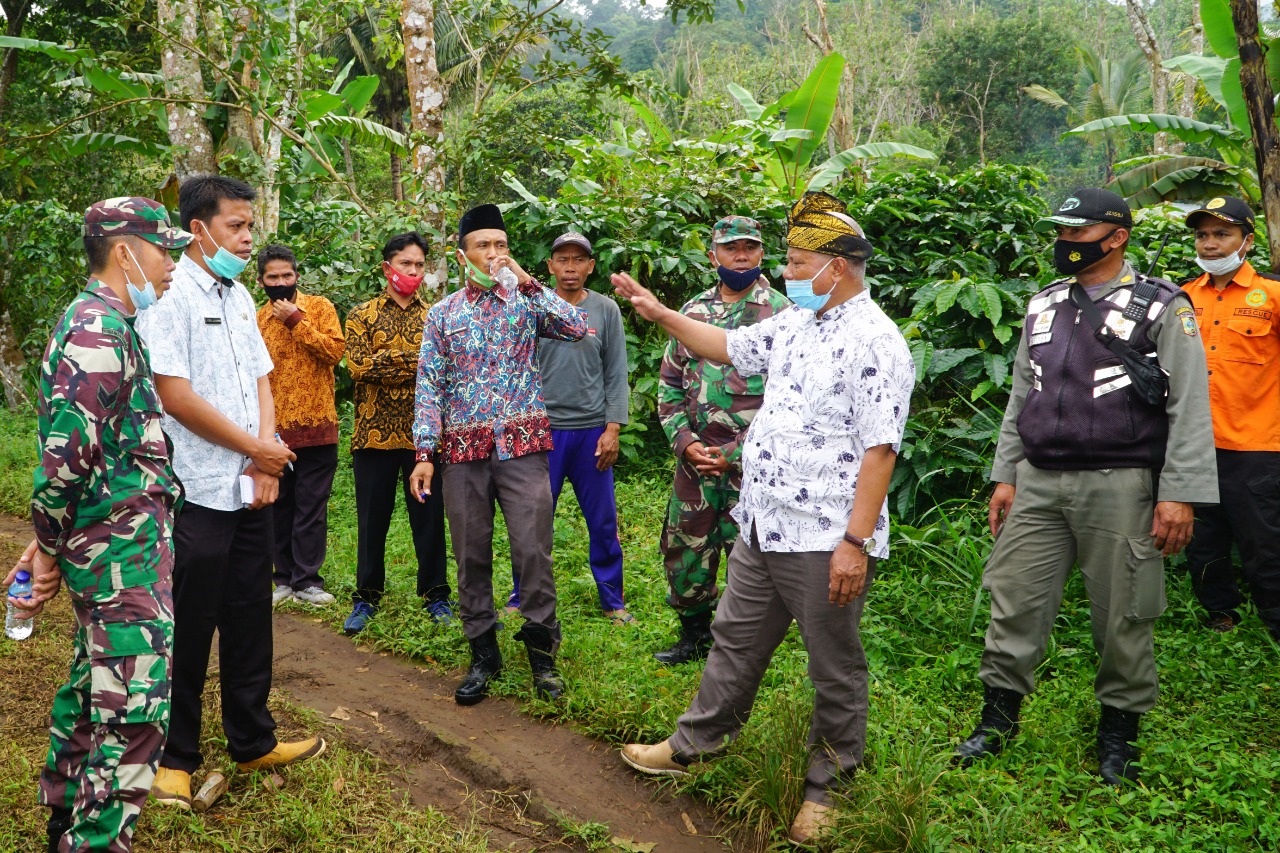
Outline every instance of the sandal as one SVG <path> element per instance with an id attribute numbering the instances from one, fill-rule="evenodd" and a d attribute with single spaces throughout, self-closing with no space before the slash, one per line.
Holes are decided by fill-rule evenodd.
<path id="1" fill-rule="evenodd" d="M 621 626 L 638 623 L 634 616 L 624 609 L 609 611 L 604 611 L 604 614 L 613 624 Z"/>

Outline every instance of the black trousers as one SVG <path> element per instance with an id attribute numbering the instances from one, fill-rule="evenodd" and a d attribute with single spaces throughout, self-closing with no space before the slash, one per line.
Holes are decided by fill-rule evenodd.
<path id="1" fill-rule="evenodd" d="M 385 555 L 386 539 L 395 505 L 397 483 L 402 486 L 417 562 L 417 595 L 429 601 L 447 601 L 451 592 L 447 574 L 447 558 L 441 478 L 442 465 L 436 464 L 429 499 L 421 504 L 409 492 L 409 477 L 416 463 L 414 450 L 388 450 L 362 449 L 353 451 L 352 456 L 358 527 L 357 582 L 353 600 L 377 606 L 385 589 Z"/>
<path id="2" fill-rule="evenodd" d="M 1216 450 L 1220 501 L 1218 506 L 1197 508 L 1193 538 L 1186 551 L 1189 572 L 1195 592 L 1202 606 L 1212 614 L 1234 612 L 1244 599 L 1236 582 L 1231 550 L 1234 542 L 1241 556 L 1242 573 L 1260 617 L 1276 637 L 1280 640 L 1280 452 Z"/>
<path id="3" fill-rule="evenodd" d="M 214 629 L 218 631 L 223 726 L 231 759 L 242 762 L 256 759 L 276 748 L 275 723 L 266 705 L 271 685 L 273 652 L 271 590 L 268 580 L 271 574 L 272 515 L 268 509 L 220 511 L 188 503 L 180 511 L 174 528 L 174 638 L 170 728 L 161 766 L 193 773 L 201 764 L 200 742 L 203 695 Z"/>
<path id="4" fill-rule="evenodd" d="M 274 583 L 300 591 L 310 587 L 324 587 L 320 572 L 327 549 L 327 510 L 338 460 L 337 444 L 294 448 L 296 456 L 292 470 L 286 468 L 279 482 L 279 495 L 272 507 L 274 530 Z"/>

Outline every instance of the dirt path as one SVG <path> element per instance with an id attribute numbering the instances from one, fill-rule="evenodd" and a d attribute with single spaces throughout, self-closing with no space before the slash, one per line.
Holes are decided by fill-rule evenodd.
<path id="1" fill-rule="evenodd" d="M 454 679 L 443 678 L 390 655 L 368 651 L 313 620 L 293 614 L 276 613 L 274 685 L 299 702 L 317 710 L 337 728 L 341 737 L 396 765 L 415 803 L 434 807 L 463 820 L 473 817 L 485 823 L 494 849 L 525 851 L 541 849 L 558 841 L 557 814 L 579 824 L 590 821 L 607 824 L 615 835 L 658 853 L 725 851 L 727 847 L 708 835 L 716 829 L 707 811 L 686 798 L 675 798 L 625 768 L 613 748 L 563 727 L 523 717 L 513 702 L 492 698 L 466 709 L 453 702 Z M 351 716 L 346 721 L 330 717 L 340 707 Z"/>

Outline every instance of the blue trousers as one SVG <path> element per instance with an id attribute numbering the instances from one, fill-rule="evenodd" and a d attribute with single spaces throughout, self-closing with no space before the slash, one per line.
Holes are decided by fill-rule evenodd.
<path id="1" fill-rule="evenodd" d="M 597 470 L 595 452 L 598 441 L 605 429 L 601 427 L 576 430 L 552 430 L 553 447 L 549 455 L 550 478 L 553 501 L 557 502 L 566 479 L 570 482 L 583 513 L 589 533 L 589 558 L 591 570 L 596 583 L 602 609 L 608 611 L 623 609 L 623 555 L 618 536 L 614 482 L 612 468 L 602 471 Z M 513 571 L 513 591 L 507 605 L 519 607 L 519 578 Z"/>

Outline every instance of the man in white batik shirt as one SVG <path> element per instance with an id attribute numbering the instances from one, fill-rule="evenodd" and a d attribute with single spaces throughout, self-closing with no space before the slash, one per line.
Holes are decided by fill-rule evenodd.
<path id="1" fill-rule="evenodd" d="M 749 717 L 758 687 L 773 653 L 795 619 L 809 654 L 808 672 L 816 690 L 803 804 L 789 832 L 793 842 L 806 843 L 830 826 L 829 794 L 860 765 L 864 751 L 869 680 L 858 625 L 876 561 L 888 556 L 887 490 L 906 423 L 915 370 L 907 345 L 894 323 L 873 303 L 864 285 L 865 263 L 873 248 L 839 200 L 823 193 L 808 193 L 790 211 L 785 284 L 794 306 L 753 326 L 727 331 L 667 309 L 627 274 L 612 276 L 616 289 L 645 318 L 659 323 L 681 343 L 704 358 L 731 364 L 744 375 L 769 374 L 763 403 L 745 438 L 741 494 L 734 514 L 742 530 L 729 560 L 729 582 L 712 623 L 714 642 L 699 689 L 672 736 L 656 746 L 629 744 L 622 752 L 625 762 L 649 775 L 681 776 L 689 764 L 722 753 Z"/>

